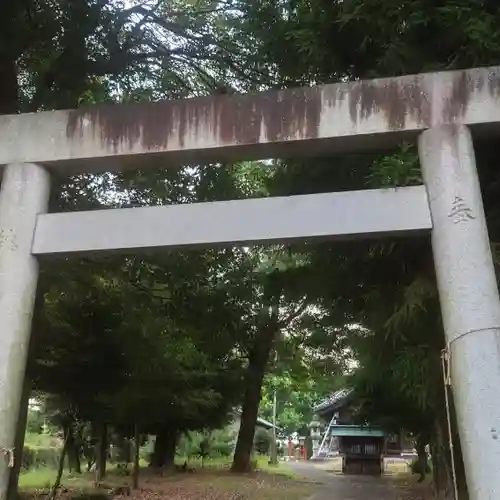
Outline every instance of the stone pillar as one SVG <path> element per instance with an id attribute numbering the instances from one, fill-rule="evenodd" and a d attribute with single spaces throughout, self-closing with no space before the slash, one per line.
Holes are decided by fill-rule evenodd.
<path id="1" fill-rule="evenodd" d="M 5 500 L 7 489 L 12 456 L 21 401 L 31 326 L 38 276 L 38 263 L 31 253 L 31 249 L 37 214 L 47 211 L 50 185 L 49 175 L 42 167 L 34 164 L 13 164 L 5 167 L 0 191 L 0 500 Z"/>
<path id="2" fill-rule="evenodd" d="M 312 455 L 315 459 L 317 457 L 320 449 L 321 432 L 320 430 L 321 424 L 318 418 L 314 415 L 312 422 L 309 424 L 310 434 L 312 442 Z"/>
<path id="3" fill-rule="evenodd" d="M 432 243 L 439 294 L 450 365 L 450 372 L 470 500 L 500 500 L 500 303 L 475 160 L 472 139 L 467 127 L 460 125 L 446 125 L 432 128 L 421 134 L 419 142 L 419 154 L 433 222 Z"/>
<path id="4" fill-rule="evenodd" d="M 330 447 L 329 451 L 334 455 L 338 455 L 340 452 L 340 442 L 339 437 L 333 436 L 332 437 L 330 443 Z"/>

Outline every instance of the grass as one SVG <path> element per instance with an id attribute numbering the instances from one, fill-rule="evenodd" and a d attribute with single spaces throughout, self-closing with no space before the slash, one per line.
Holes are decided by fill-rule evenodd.
<path id="1" fill-rule="evenodd" d="M 267 457 L 258 457 L 258 471 L 251 474 L 239 474 L 229 473 L 230 459 L 224 458 L 207 460 L 202 470 L 200 459 L 192 459 L 188 463 L 197 470 L 193 473 L 177 473 L 163 475 L 147 467 L 141 470 L 139 484 L 141 490 L 132 491 L 129 500 L 158 500 L 162 498 L 174 500 L 302 500 L 311 496 L 318 486 L 313 482 L 301 480 L 290 468 L 287 463 L 280 463 L 276 466 L 269 466 Z M 395 498 L 407 500 L 420 500 L 432 498 L 432 488 L 427 484 L 416 484 L 416 478 L 412 476 L 392 476 L 384 479 L 392 485 Z M 25 498 L 31 499 L 42 490 L 46 490 L 52 483 L 55 477 L 55 469 L 43 468 L 23 473 L 20 478 L 21 489 L 26 493 Z M 77 476 L 66 473 L 63 478 L 62 485 L 65 490 L 57 500 L 70 500 L 79 493 L 89 494 L 103 492 L 94 488 L 94 473 L 87 473 Z M 131 478 L 120 474 L 118 470 L 110 465 L 105 483 L 111 487 L 130 484 Z M 176 461 L 180 466 L 185 460 L 179 456 Z"/>
<path id="2" fill-rule="evenodd" d="M 61 440 L 53 436 L 46 434 L 33 434 L 27 433 L 25 437 L 25 445 L 29 446 L 33 448 L 61 448 Z"/>
<path id="3" fill-rule="evenodd" d="M 56 476 L 56 471 L 52 469 L 46 468 L 39 468 L 37 469 L 33 469 L 29 471 L 21 473 L 19 479 L 19 487 L 22 489 L 30 489 L 49 488 L 52 483 L 53 483 Z"/>
<path id="4" fill-rule="evenodd" d="M 268 465 L 268 457 L 257 457 L 257 472 L 250 474 L 233 474 L 228 472 L 231 462 L 230 458 L 207 459 L 202 470 L 200 458 L 189 459 L 189 465 L 196 469 L 194 473 L 176 474 L 162 476 L 147 468 L 140 471 L 140 491 L 131 495 L 144 498 L 149 493 L 157 498 L 158 494 L 164 498 L 175 499 L 221 500 L 239 498 L 247 500 L 299 500 L 310 495 L 314 488 L 312 484 L 299 480 L 287 464 L 281 462 L 276 466 Z M 22 473 L 20 477 L 20 490 L 27 492 L 46 490 L 51 486 L 56 476 L 56 470 L 48 468 L 41 468 Z M 71 475 L 65 472 L 62 479 L 62 487 L 74 493 L 76 491 L 82 492 L 94 491 L 94 473 L 85 473 L 78 475 Z M 111 465 L 105 483 L 114 486 L 130 484 L 130 477 L 121 475 Z M 184 458 L 178 457 L 176 461 L 179 465 L 184 463 Z"/>
<path id="5" fill-rule="evenodd" d="M 51 487 L 55 480 L 57 472 L 56 469 L 49 467 L 41 467 L 32 469 L 21 473 L 19 477 L 19 486 L 21 490 L 47 489 Z M 64 470 L 61 485 L 65 487 L 75 489 L 84 488 L 91 485 L 94 481 L 95 477 L 93 472 L 78 474 L 70 474 L 68 470 Z M 122 483 L 127 476 L 120 475 L 117 471 L 116 464 L 107 463 L 107 469 L 108 475 L 110 479 Z M 145 468 L 147 463 L 141 459 L 140 466 Z M 84 464 L 81 465 L 84 469 Z"/>
<path id="6" fill-rule="evenodd" d="M 21 473 L 19 479 L 19 486 L 21 490 L 30 490 L 49 489 L 55 481 L 57 471 L 51 468 L 43 467 Z M 92 483 L 93 476 L 88 474 L 76 475 L 72 475 L 65 471 L 62 480 L 62 485 L 69 488 L 76 489 L 84 488 Z"/>
<path id="7" fill-rule="evenodd" d="M 286 462 L 280 462 L 276 465 L 270 465 L 267 457 L 263 457 L 259 456 L 257 459 L 257 469 L 273 474 L 285 476 L 292 479 L 300 479 L 297 475 L 290 467 Z"/>
<path id="8" fill-rule="evenodd" d="M 276 465 L 270 465 L 268 462 L 269 460 L 267 456 L 256 456 L 257 464 L 257 470 L 271 474 L 289 477 L 292 479 L 297 479 L 298 477 L 286 462 L 280 462 Z M 206 459 L 203 466 L 208 469 L 228 469 L 231 467 L 232 459 L 231 457 L 219 457 L 221 458 Z M 201 458 L 197 457 L 188 459 L 189 466 L 197 469 L 201 469 Z M 176 457 L 176 464 L 182 465 L 186 459 L 183 457 Z"/>

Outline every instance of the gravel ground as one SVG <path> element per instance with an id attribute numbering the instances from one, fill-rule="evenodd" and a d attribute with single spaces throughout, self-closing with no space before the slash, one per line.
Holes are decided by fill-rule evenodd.
<path id="1" fill-rule="evenodd" d="M 289 462 L 290 467 L 299 475 L 318 483 L 317 490 L 310 500 L 430 500 L 432 496 L 431 488 L 427 485 L 416 485 L 414 478 L 408 477 L 401 478 L 364 476 L 349 475 L 349 476 L 336 475 L 324 470 L 320 464 L 299 462 Z"/>

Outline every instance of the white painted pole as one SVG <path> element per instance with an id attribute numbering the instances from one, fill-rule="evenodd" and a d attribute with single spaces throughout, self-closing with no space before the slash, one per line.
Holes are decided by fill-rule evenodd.
<path id="1" fill-rule="evenodd" d="M 462 125 L 448 125 L 434 127 L 422 133 L 419 142 L 419 151 L 424 181 L 427 188 L 433 225 L 432 242 L 445 334 L 448 345 L 451 367 L 451 378 L 470 500 L 500 500 L 500 303 L 475 160 L 472 138 L 467 127 Z"/>
<path id="2" fill-rule="evenodd" d="M 272 421 L 273 425 L 272 433 L 273 445 L 271 449 L 272 453 L 271 461 L 274 466 L 278 463 L 277 452 L 277 434 L 276 430 L 277 404 L 277 392 L 276 387 L 274 387 L 273 394 L 273 417 Z"/>
<path id="3" fill-rule="evenodd" d="M 37 214 L 47 210 L 50 185 L 49 174 L 40 166 L 33 164 L 11 164 L 4 169 L 0 194 L 0 500 L 6 500 L 8 482 L 21 400 L 38 275 L 38 264 L 35 257 L 31 256 L 31 247 L 33 239 Z"/>

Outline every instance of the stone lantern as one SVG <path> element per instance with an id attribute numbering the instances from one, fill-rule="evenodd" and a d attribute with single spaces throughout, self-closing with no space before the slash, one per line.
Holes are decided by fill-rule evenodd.
<path id="1" fill-rule="evenodd" d="M 312 441 L 313 457 L 317 457 L 318 451 L 319 453 L 321 434 L 321 423 L 318 418 L 314 416 L 312 421 L 309 425 L 311 439 Z"/>

